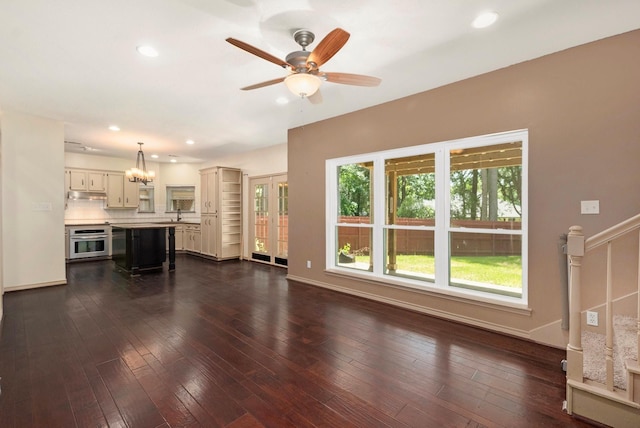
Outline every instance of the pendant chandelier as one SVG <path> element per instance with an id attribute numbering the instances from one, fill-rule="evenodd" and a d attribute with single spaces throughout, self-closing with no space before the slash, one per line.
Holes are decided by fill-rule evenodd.
<path id="1" fill-rule="evenodd" d="M 125 172 L 126 177 L 128 178 L 130 182 L 140 182 L 146 185 L 147 183 L 152 182 L 155 177 L 154 171 L 147 171 L 146 166 L 144 155 L 142 148 L 143 143 L 141 142 L 136 143 L 140 146 L 139 150 L 137 154 L 136 167 L 130 169 Z"/>

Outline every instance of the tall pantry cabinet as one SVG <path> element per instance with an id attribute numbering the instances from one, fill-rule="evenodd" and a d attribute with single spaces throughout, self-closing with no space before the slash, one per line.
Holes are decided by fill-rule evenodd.
<path id="1" fill-rule="evenodd" d="M 240 169 L 220 167 L 201 169 L 201 254 L 213 257 L 217 260 L 237 258 L 241 256 L 242 229 L 241 224 L 242 214 L 241 209 L 242 173 Z"/>

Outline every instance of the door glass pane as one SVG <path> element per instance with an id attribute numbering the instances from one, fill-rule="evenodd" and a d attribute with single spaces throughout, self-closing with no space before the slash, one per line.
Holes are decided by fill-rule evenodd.
<path id="1" fill-rule="evenodd" d="M 268 184 L 259 184 L 254 186 L 254 235 L 255 239 L 253 251 L 263 253 L 269 253 L 269 206 L 268 202 L 269 196 L 269 188 Z"/>
<path id="2" fill-rule="evenodd" d="M 277 257 L 286 258 L 288 255 L 288 186 L 287 182 L 280 182 L 278 185 L 278 213 L 277 236 L 278 245 L 277 252 Z"/>

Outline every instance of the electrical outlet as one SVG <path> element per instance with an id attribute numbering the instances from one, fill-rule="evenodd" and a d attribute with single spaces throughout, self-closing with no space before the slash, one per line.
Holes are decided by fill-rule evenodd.
<path id="1" fill-rule="evenodd" d="M 311 261 L 309 260 L 307 260 L 306 266 L 309 270 L 311 267 Z"/>
<path id="2" fill-rule="evenodd" d="M 587 311 L 586 316 L 586 321 L 587 325 L 594 326 L 598 326 L 598 313 L 593 311 Z"/>

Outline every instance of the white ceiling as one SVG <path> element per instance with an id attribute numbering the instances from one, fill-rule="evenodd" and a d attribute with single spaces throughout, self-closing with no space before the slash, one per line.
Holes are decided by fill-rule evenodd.
<path id="1" fill-rule="evenodd" d="M 66 150 L 134 159 L 138 141 L 143 141 L 145 154 L 158 153 L 162 163 L 174 154 L 180 162 L 199 162 L 286 142 L 288 129 L 385 102 L 584 43 L 640 28 L 640 0 L 625 0 L 216 0 L 0 0 L 0 110 L 10 109 L 65 122 L 65 140 L 80 144 L 65 144 Z M 321 70 L 371 75 L 383 79 L 379 88 L 356 87 L 324 82 L 321 88 L 323 103 L 315 105 L 288 92 L 283 83 L 247 92 L 238 88 L 287 75 L 286 70 L 224 42 L 227 37 L 239 39 L 282 59 L 290 52 L 300 49 L 291 36 L 294 29 L 307 28 L 317 34 L 312 49 L 329 31 L 339 26 L 352 34 L 350 40 Z M 500 18 L 494 26 L 479 31 L 469 25 L 477 13 L 488 10 L 499 12 Z M 161 53 L 154 59 L 137 54 L 136 46 L 149 43 Z M 276 98 L 284 96 L 290 101 L 287 105 L 276 104 Z M 116 123 L 122 130 L 114 133 L 106 128 Z M 197 142 L 192 147 L 185 144 L 187 138 Z"/>

